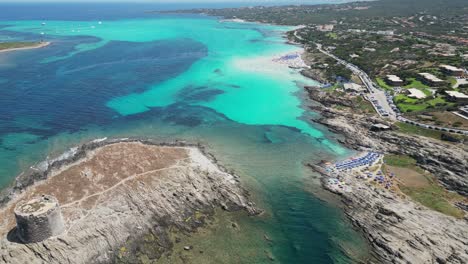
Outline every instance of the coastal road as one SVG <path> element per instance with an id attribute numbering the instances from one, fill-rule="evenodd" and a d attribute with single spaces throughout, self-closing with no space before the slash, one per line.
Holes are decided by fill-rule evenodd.
<path id="1" fill-rule="evenodd" d="M 332 54 L 328 52 L 323 49 L 321 44 L 315 43 L 318 50 L 324 54 L 334 59 L 339 63 L 343 65 L 350 70 L 359 77 L 369 92 L 367 98 L 372 104 L 379 115 L 383 117 L 388 118 L 392 120 L 397 120 L 397 115 L 388 102 L 387 97 L 384 91 L 378 88 L 372 81 L 368 74 L 355 65 L 343 60 Z"/>
<path id="2" fill-rule="evenodd" d="M 369 76 L 363 71 L 356 66 L 339 58 L 336 56 L 322 49 L 322 45 L 317 43 L 316 42 L 317 49 L 321 52 L 331 57 L 337 61 L 345 66 L 358 76 L 369 91 L 369 95 L 367 95 L 367 99 L 371 102 L 375 109 L 379 114 L 380 116 L 388 118 L 394 121 L 398 121 L 411 124 L 417 126 L 428 129 L 454 133 L 468 135 L 468 131 L 467 130 L 429 125 L 411 120 L 406 118 L 402 116 L 393 109 L 390 104 L 390 101 L 393 101 L 392 97 L 387 97 L 386 93 L 381 89 L 377 88 L 377 85 L 374 84 Z"/>
<path id="3" fill-rule="evenodd" d="M 455 133 L 464 135 L 468 135 L 468 130 L 456 129 L 457 128 L 442 127 L 431 125 L 426 124 L 408 119 L 402 116 L 399 116 L 397 117 L 398 121 L 411 124 L 416 126 L 428 129 L 446 132 Z"/>
<path id="4" fill-rule="evenodd" d="M 298 33 L 298 29 L 297 29 L 295 30 L 294 31 L 294 36 L 298 39 L 302 41 L 304 41 L 304 39 L 300 36 L 296 33 Z"/>

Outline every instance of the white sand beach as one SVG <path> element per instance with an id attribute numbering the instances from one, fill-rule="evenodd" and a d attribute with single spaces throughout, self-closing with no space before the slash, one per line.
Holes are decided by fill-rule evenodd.
<path id="1" fill-rule="evenodd" d="M 51 42 L 42 42 L 38 44 L 37 45 L 25 47 L 15 48 L 0 50 L 0 53 L 5 52 L 17 51 L 22 50 L 36 49 L 45 47 L 51 44 Z"/>

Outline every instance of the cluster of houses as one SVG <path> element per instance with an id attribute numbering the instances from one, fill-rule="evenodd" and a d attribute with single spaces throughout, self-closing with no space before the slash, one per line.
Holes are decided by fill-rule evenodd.
<path id="1" fill-rule="evenodd" d="M 446 81 L 430 73 L 424 72 L 417 74 L 418 79 L 423 83 L 431 87 L 440 87 L 445 85 Z M 461 78 L 467 76 L 466 70 L 452 66 L 448 65 L 440 65 L 440 69 L 445 75 L 450 76 L 457 78 Z M 468 95 L 458 91 L 446 91 L 447 97 L 448 100 L 462 104 L 468 104 Z M 386 83 L 392 86 L 398 87 L 403 85 L 404 81 L 399 76 L 395 75 L 387 75 L 385 79 Z M 408 97 L 418 99 L 422 99 L 428 96 L 422 91 L 415 88 L 411 88 L 406 90 Z"/>

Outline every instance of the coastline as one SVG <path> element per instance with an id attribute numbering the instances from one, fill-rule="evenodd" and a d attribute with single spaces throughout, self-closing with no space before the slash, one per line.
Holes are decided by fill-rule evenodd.
<path id="1" fill-rule="evenodd" d="M 38 182 L 47 179 L 49 175 L 55 172 L 60 168 L 72 166 L 76 162 L 86 157 L 87 153 L 108 145 L 120 143 L 126 143 L 139 142 L 143 144 L 162 147 L 187 148 L 193 148 L 197 149 L 213 163 L 218 169 L 224 173 L 233 175 L 238 183 L 238 177 L 233 171 L 228 169 L 219 162 L 216 157 L 207 150 L 205 146 L 199 143 L 192 143 L 185 141 L 175 140 L 171 142 L 154 140 L 150 138 L 143 138 L 139 137 L 131 138 L 109 138 L 96 139 L 72 148 L 56 157 L 51 157 L 32 166 L 27 170 L 19 174 L 10 185 L 4 188 L 0 192 L 0 207 L 11 201 L 19 193 Z M 245 190 L 246 194 L 249 193 Z"/>
<path id="2" fill-rule="evenodd" d="M 468 215 L 467 204 L 460 207 L 465 213 L 464 219 L 459 219 L 439 213 L 420 204 L 408 197 L 402 197 L 393 193 L 353 179 L 346 181 L 351 187 L 360 191 L 348 192 L 331 188 L 327 184 L 327 176 L 320 164 L 306 164 L 321 176 L 322 188 L 334 194 L 343 206 L 343 210 L 351 222 L 367 239 L 371 247 L 371 254 L 374 258 L 383 263 L 420 263 L 424 262 L 463 263 L 468 261 L 468 255 L 463 249 L 468 240 L 455 238 L 458 236 L 468 237 Z M 370 124 L 383 124 L 394 127 L 391 123 L 376 116 L 359 115 L 334 109 L 335 105 L 353 108 L 353 103 L 341 98 L 323 97 L 319 95 L 321 87 L 305 87 L 309 100 L 319 104 L 309 108 L 321 114 L 321 118 L 311 121 L 325 126 L 332 132 L 345 138 L 337 138 L 338 142 L 350 149 L 360 151 L 372 149 L 386 153 L 407 155 L 416 159 L 418 165 L 437 176 L 437 181 L 450 191 L 459 193 L 465 197 L 468 193 L 468 182 L 464 177 L 468 166 L 465 159 L 467 148 L 462 146 L 453 151 L 446 145 L 431 139 L 428 143 L 426 138 L 419 136 L 409 136 L 401 140 L 400 135 L 387 135 L 383 133 L 377 137 L 365 136 L 371 128 Z M 285 32 L 286 43 L 291 45 L 300 46 L 302 50 L 301 59 L 306 66 L 299 72 L 305 77 L 323 84 L 329 82 L 320 71 L 313 72 L 309 64 L 313 63 L 306 58 L 307 52 L 305 46 L 290 39 L 287 34 L 293 31 Z M 389 224 L 395 228 L 388 228 Z"/>
<path id="3" fill-rule="evenodd" d="M 468 259 L 468 255 L 464 250 L 468 235 L 467 209 L 462 206 L 465 216 L 460 219 L 437 212 L 422 205 L 398 191 L 381 187 L 372 182 L 362 179 L 363 174 L 358 177 L 338 172 L 338 176 L 345 188 L 337 188 L 329 183 L 331 176 L 326 170 L 323 164 L 307 164 L 311 169 L 322 175 L 322 187 L 337 195 L 347 216 L 354 226 L 361 230 L 371 245 L 373 254 L 381 263 L 424 263 L 429 262 L 452 263 L 465 263 Z M 340 97 L 324 92 L 318 87 L 307 87 L 310 99 L 320 104 L 311 108 L 322 116 L 314 121 L 325 126 L 331 131 L 344 137 L 338 141 L 349 148 L 358 151 L 374 150 L 381 153 L 397 155 L 406 155 L 415 159 L 420 167 L 436 176 L 437 180 L 446 188 L 453 192 L 457 192 L 466 197 L 468 184 L 465 178 L 467 164 L 463 157 L 466 153 L 466 146 L 455 146 L 418 136 L 401 134 L 394 128 L 387 131 L 371 131 L 371 125 L 377 123 L 392 125 L 375 116 L 359 113 L 344 109 L 338 110 L 337 106 L 353 109 L 353 103 L 346 97 Z M 402 181 L 396 178 L 396 183 Z"/>
<path id="4" fill-rule="evenodd" d="M 9 231 L 8 240 L 5 235 L 0 242 L 1 251 L 0 256 L 6 263 L 16 263 L 39 256 L 50 263 L 88 263 L 92 260 L 109 261 L 122 260 L 133 261 L 136 255 L 148 254 L 154 260 L 171 251 L 177 242 L 171 241 L 172 232 L 191 233 L 211 222 L 217 209 L 229 212 L 244 212 L 251 216 L 261 213 L 248 199 L 249 193 L 240 186 L 238 176 L 230 173 L 201 145 L 188 143 L 183 141 L 161 142 L 145 138 L 125 138 L 121 139 L 98 139 L 76 147 L 54 159 L 50 159 L 42 169 L 34 168 L 32 173 L 26 173 L 18 177 L 14 185 L 2 200 L 2 210 L 11 211 L 12 206 L 19 201 L 49 191 L 59 199 L 67 228 L 64 233 L 34 245 L 14 243 L 14 231 Z M 13 224 L 12 215 L 6 215 L 0 222 L 0 232 L 10 230 Z M 140 247 L 141 243 L 158 249 L 156 254 L 150 254 Z M 131 170 L 133 174 L 112 180 L 116 175 L 129 173 L 127 168 L 134 168 L 133 162 L 138 166 Z M 75 181 L 71 176 L 81 178 L 78 189 L 68 185 Z M 145 240 L 148 234 L 157 236 L 157 240 L 150 242 Z M 87 183 L 89 177 L 97 177 L 93 183 Z M 104 174 L 102 169 L 116 171 Z M 142 170 L 142 166 L 147 167 L 148 171 Z M 95 234 L 90 239 L 89 234 Z M 76 174 L 77 169 L 82 172 Z"/>
<path id="5" fill-rule="evenodd" d="M 302 145 L 309 145 L 308 138 L 304 136 L 299 134 L 294 128 L 284 127 L 279 127 L 277 130 L 274 126 L 272 130 L 267 129 L 265 130 L 262 126 L 261 129 L 257 131 L 253 131 L 252 134 L 253 135 L 255 134 L 256 137 L 258 132 L 258 136 L 263 136 L 259 134 L 265 132 L 265 136 L 269 136 L 268 141 L 269 139 L 272 143 L 276 143 L 275 138 L 276 135 L 288 135 L 293 134 L 291 135 L 296 136 L 296 135 L 302 139 L 296 141 L 287 139 L 286 141 L 288 141 L 287 144 L 289 144 L 289 140 L 292 143 L 298 145 L 294 142 L 302 141 L 300 142 L 305 142 L 307 143 Z M 275 35 L 274 40 L 274 42 L 280 46 L 283 46 L 283 51 L 287 50 L 285 51 L 291 50 L 291 47 L 284 46 L 283 43 L 284 40 L 278 36 L 281 32 L 277 32 L 273 35 Z M 303 243 L 304 245 L 308 244 L 308 241 L 310 241 L 314 239 L 314 234 L 308 235 L 303 234 L 302 231 L 298 231 L 296 237 L 301 238 L 306 238 L 302 241 L 307 241 L 307 243 Z M 287 166 L 291 166 L 292 169 L 298 169 L 298 171 L 302 172 L 304 171 L 304 167 L 302 167 L 302 164 L 297 164 L 294 162 L 289 162 L 288 161 Z M 296 220 L 297 219 L 292 219 L 293 217 L 289 218 L 288 216 L 282 216 L 277 218 L 281 223 L 281 221 L 288 222 L 292 220 Z M 301 92 L 302 89 L 299 90 L 297 86 L 292 82 L 288 82 L 288 85 L 290 85 L 294 92 Z M 232 161 L 233 166 L 231 167 L 239 168 L 237 167 L 243 166 L 243 161 L 235 162 L 237 161 Z M 336 219 L 337 223 L 342 223 L 341 214 L 340 215 L 338 211 L 337 213 L 340 218 L 336 217 L 338 218 L 333 218 L 334 221 Z M 281 234 L 279 229 L 277 232 L 275 228 L 273 233 L 279 237 L 283 237 L 283 234 Z M 313 201 L 316 199 L 308 194 L 305 198 L 305 199 Z M 299 105 L 300 101 L 296 98 L 292 96 L 294 103 L 298 103 L 293 106 Z M 311 205 L 313 206 L 308 205 L 311 203 L 306 203 L 308 204 L 307 206 L 303 206 L 304 209 L 311 209 L 315 206 Z M 330 248 L 336 249 L 335 248 L 335 246 L 340 246 L 333 243 L 335 242 L 330 242 Z M 311 213 L 303 216 L 308 219 L 313 218 Z M 271 175 L 280 175 L 277 170 L 273 170 L 275 171 L 272 171 Z M 313 253 L 315 256 L 315 254 L 320 255 L 324 255 L 323 251 L 319 250 L 321 251 L 317 251 L 317 253 Z M 293 74 L 295 78 L 299 78 L 300 76 L 294 72 Z M 243 125 L 239 125 L 241 129 L 238 131 L 242 131 L 244 130 L 244 126 Z M 320 237 L 326 237 L 329 235 L 324 234 L 320 234 Z M 259 144 L 260 148 L 259 149 L 265 144 L 269 144 L 261 142 L 263 143 Z M 216 151 L 220 150 L 224 151 L 229 149 L 220 149 L 216 148 Z M 288 237 L 291 233 L 295 232 L 295 230 L 291 230 L 291 232 L 288 232 Z M 302 189 L 298 188 L 297 191 L 299 191 L 301 195 L 302 193 Z M 211 135 L 211 134 L 207 136 L 209 137 L 200 137 L 209 139 Z M 336 254 L 341 256 L 341 255 L 337 249 L 336 253 L 337 252 Z M 287 67 L 281 67 L 284 68 L 286 72 L 288 70 Z M 284 206 L 285 210 L 291 210 L 285 206 Z M 182 122 L 184 122 L 187 120 L 182 120 L 181 124 L 186 124 Z M 145 123 L 145 130 L 147 122 L 142 121 L 144 122 L 141 123 Z M 62 145 L 61 145 L 57 147 L 61 148 L 60 149 L 64 146 Z M 103 136 L 101 132 L 97 135 Z M 276 119 L 276 117 L 272 115 L 273 119 Z M 283 157 L 283 155 L 278 155 L 278 157 Z M 281 96 L 280 96 L 276 96 L 274 97 L 281 98 Z M 132 132 L 137 130 L 132 128 L 134 130 L 131 130 Z M 269 156 L 263 155 L 262 154 L 263 157 L 267 157 Z M 293 46 L 292 49 L 297 50 Z M 271 52 L 272 56 L 275 52 Z M 281 99 L 277 101 L 283 101 L 283 99 Z M 283 139 L 279 138 L 279 142 Z M 263 153 L 265 151 L 259 151 L 259 152 Z M 320 225 L 320 221 L 316 223 Z M 270 226 L 270 222 L 266 225 Z M 352 235 L 356 234 L 352 231 Z M 302 254 L 296 254 L 299 255 L 306 255 L 301 253 Z M 74 138 L 75 139 L 74 135 L 70 135 Z M 234 126 L 238 126 L 237 124 L 234 124 Z M 251 180 L 255 182 L 256 179 Z M 175 123 L 178 125 L 179 123 L 180 122 Z M 151 123 L 148 123 L 148 125 L 151 125 Z M 125 129 L 127 129 L 127 126 L 125 126 Z M 221 132 L 223 132 L 228 130 L 224 130 Z M 126 133 L 122 133 L 126 135 L 128 134 Z M 107 137 L 110 134 L 106 134 Z M 276 147 L 276 144 L 272 146 Z M 301 158 L 302 161 L 305 158 Z M 249 164 L 250 166 L 249 162 L 244 164 Z M 237 170 L 240 172 L 243 170 Z M 300 174 L 296 174 L 293 176 L 295 176 Z M 297 181 L 301 181 L 299 178 Z M 322 206 L 326 207 L 326 204 Z M 347 237 L 343 238 L 347 240 Z M 293 239 L 297 241 L 299 240 L 297 239 Z M 254 145 L 248 145 L 251 146 L 256 146 Z M 312 153 L 314 152 L 311 152 L 307 151 L 307 152 Z M 289 94 L 287 95 L 291 94 L 293 93 L 287 93 Z M 129 133 L 127 133 L 131 135 L 133 134 Z M 225 135 L 231 135 L 229 134 L 225 133 L 227 134 Z M 257 165 L 251 165 L 253 166 L 251 167 L 255 166 Z M 344 232 L 342 232 L 346 234 L 348 233 Z M 152 133 L 154 131 L 152 130 L 151 130 Z M 241 142 L 245 142 L 243 141 L 238 141 Z M 304 121 L 304 125 L 306 125 L 305 123 Z M 140 134 L 144 134 L 146 133 L 142 133 Z M 305 247 L 303 248 L 307 248 L 309 247 Z M 289 71 L 292 72 L 290 69 Z M 67 137 L 64 138 L 68 138 L 68 135 Z M 62 142 L 65 143 L 66 145 L 66 142 Z M 51 149 L 55 149 L 55 146 L 54 148 Z M 298 110 L 303 110 L 301 109 L 300 109 Z M 119 129 L 121 129 L 120 126 Z M 95 132 L 93 131 L 92 131 L 90 132 Z M 312 143 L 315 144 L 315 143 L 316 142 Z M 313 147 L 314 146 L 310 147 L 313 148 Z M 305 152 L 304 152 L 302 153 L 307 153 Z M 293 190 L 296 191 L 296 189 Z M 264 196 L 260 197 L 263 198 L 263 197 Z M 150 131 L 149 129 L 147 130 Z M 278 146 L 280 145 L 279 143 Z M 312 252 L 314 251 L 313 249 Z"/>
<path id="6" fill-rule="evenodd" d="M 62 158 L 54 159 L 51 160 L 42 164 L 46 170 L 50 168 L 53 170 L 53 164 L 56 162 L 60 163 L 61 162 L 66 159 L 75 157 L 76 153 L 79 152 L 79 148 L 75 148 L 77 149 L 73 149 L 66 155 L 61 155 Z M 345 140 L 347 141 L 342 141 L 342 143 L 346 145 L 347 143 L 352 149 L 352 143 L 347 142 L 353 139 L 350 137 Z M 319 122 L 323 122 L 325 125 L 326 120 L 321 120 L 323 121 L 316 121 Z M 336 133 L 340 133 L 340 130 L 338 129 L 335 130 Z M 93 142 L 93 144 L 95 143 L 97 144 L 102 141 L 97 140 L 100 142 Z M 327 126 L 331 129 L 333 129 L 331 125 Z M 35 168 L 36 172 L 38 171 L 36 170 L 41 168 Z M 355 119 L 351 119 L 349 120 L 353 120 Z M 127 140 L 129 139 L 124 139 Z M 41 167 L 43 166 L 38 166 Z"/>
<path id="7" fill-rule="evenodd" d="M 24 50 L 37 49 L 46 47 L 50 45 L 52 43 L 50 42 L 42 42 L 37 45 L 25 47 L 15 48 L 6 49 L 0 50 L 0 53 L 7 52 L 19 51 Z"/>
<path id="8" fill-rule="evenodd" d="M 298 26 L 290 31 L 283 32 L 284 43 L 297 47 L 300 50 L 292 53 L 278 54 L 274 56 L 263 58 L 265 64 L 270 65 L 261 71 L 268 71 L 268 67 L 281 67 L 285 66 L 298 72 L 303 77 L 308 80 L 311 80 L 318 83 L 321 88 L 324 84 L 329 82 L 327 79 L 321 78 L 319 74 L 307 74 L 306 72 L 310 70 L 309 62 L 306 58 L 307 53 L 306 48 L 303 44 L 295 42 L 289 38 L 288 34 L 302 27 Z M 321 181 L 320 187 L 324 191 L 332 195 L 329 199 L 333 199 L 333 201 L 326 199 L 325 202 L 332 203 L 343 211 L 350 222 L 367 240 L 369 249 L 369 259 L 367 259 L 367 263 L 372 263 L 375 261 L 385 261 L 385 256 L 375 249 L 375 241 L 369 237 L 369 233 L 358 221 L 353 218 L 348 210 L 347 203 L 343 200 L 341 195 L 326 187 L 324 180 L 325 178 L 321 176 L 320 183 Z M 299 55 L 298 59 L 301 63 L 301 67 L 296 67 L 287 63 L 283 63 L 277 59 L 287 56 L 292 54 Z M 310 108 L 315 111 L 318 110 L 310 106 L 310 102 L 319 103 L 321 102 L 318 100 L 311 100 L 308 95 L 308 86 L 303 87 L 306 97 L 300 99 L 302 102 L 302 106 L 305 111 Z M 242 20 L 242 22 L 238 21 L 232 21 L 230 22 L 247 23 L 252 23 L 269 24 L 263 22 Z M 305 163 L 304 166 L 311 168 L 319 175 L 323 176 L 320 172 L 315 170 L 313 165 Z M 341 144 L 350 149 L 354 149 L 353 147 L 337 140 Z M 330 129 L 332 133 L 340 134 L 340 131 L 334 131 Z M 320 123 L 310 119 L 308 122 L 315 123 Z M 346 254 L 352 259 L 353 259 L 352 255 Z M 322 114 L 321 110 L 316 112 Z M 259 69 L 249 69 L 254 71 Z M 328 128 L 324 123 L 323 125 Z"/>

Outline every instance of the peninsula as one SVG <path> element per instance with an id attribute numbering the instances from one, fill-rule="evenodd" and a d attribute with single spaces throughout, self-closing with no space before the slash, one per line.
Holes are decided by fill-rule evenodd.
<path id="1" fill-rule="evenodd" d="M 8 52 L 21 50 L 36 49 L 45 47 L 51 44 L 50 42 L 44 42 L 40 41 L 42 42 L 4 42 L 0 43 L 0 52 Z"/>
<path id="2" fill-rule="evenodd" d="M 230 211 L 245 210 L 252 215 L 259 213 L 247 199 L 247 193 L 239 185 L 237 177 L 228 173 L 214 162 L 213 157 L 204 153 L 202 147 L 178 142 L 164 145 L 150 140 L 130 139 L 99 139 L 75 148 L 55 159 L 46 161 L 29 172 L 18 177 L 14 186 L 5 192 L 0 213 L 3 217 L 0 223 L 0 263 L 91 263 L 114 262 L 131 263 L 156 260 L 175 246 L 190 249 L 191 245 L 176 245 L 169 237 L 169 232 L 174 229 L 190 232 L 204 225 L 206 219 L 218 208 Z M 54 216 L 47 216 L 49 228 L 42 221 L 37 223 L 36 230 L 30 228 L 34 219 L 26 214 L 36 215 L 36 219 L 46 212 L 47 207 L 55 212 Z M 146 252 L 141 245 L 150 243 L 144 239 L 152 236 L 151 252 Z M 37 227 L 54 229 L 49 239 Z M 15 213 L 23 221 L 31 221 L 29 226 L 15 222 Z M 35 232 L 38 236 L 28 236 Z M 29 240 L 41 243 L 28 243 Z"/>

